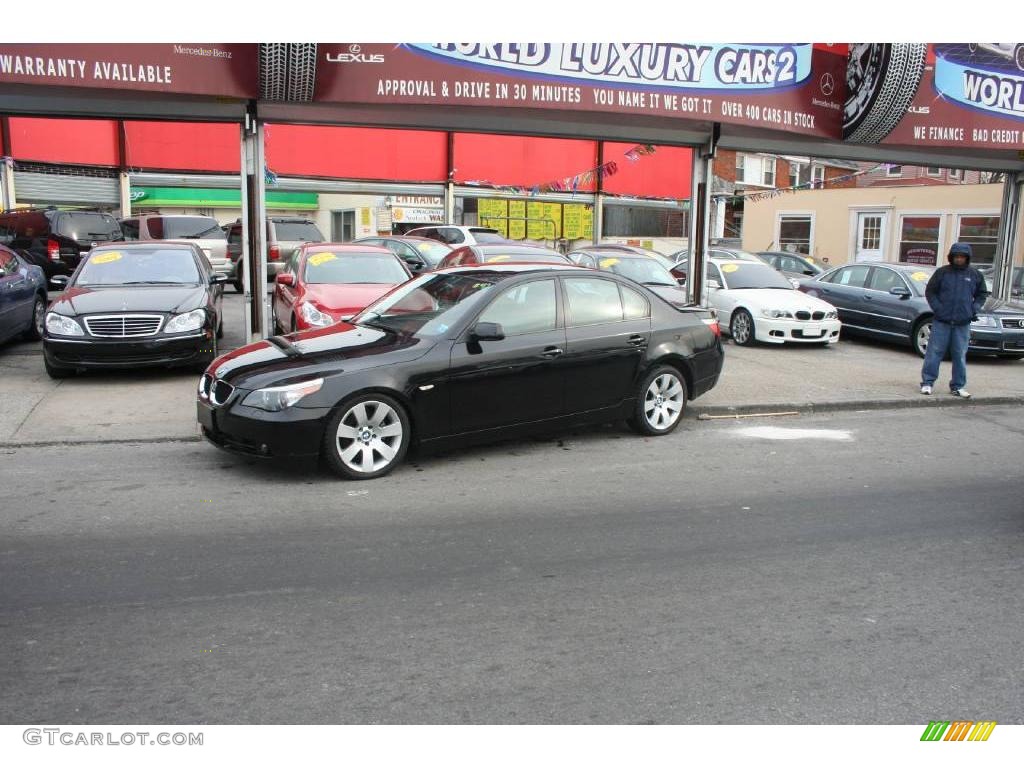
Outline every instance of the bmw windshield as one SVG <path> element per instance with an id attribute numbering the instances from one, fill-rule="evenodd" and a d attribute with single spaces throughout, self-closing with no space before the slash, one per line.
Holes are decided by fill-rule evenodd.
<path id="1" fill-rule="evenodd" d="M 501 278 L 496 273 L 493 277 L 485 273 L 463 274 L 430 273 L 416 278 L 395 289 L 350 320 L 352 324 L 365 325 L 395 332 L 423 337 L 441 336 L 446 333 L 465 316 L 477 303 L 470 298 L 489 292 Z"/>

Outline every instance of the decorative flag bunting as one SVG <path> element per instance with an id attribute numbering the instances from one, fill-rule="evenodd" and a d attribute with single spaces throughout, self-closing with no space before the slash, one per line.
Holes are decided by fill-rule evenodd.
<path id="1" fill-rule="evenodd" d="M 778 188 L 768 191 L 750 194 L 730 195 L 719 196 L 735 201 L 739 200 L 756 202 L 767 199 L 772 199 L 785 194 L 807 189 L 811 189 L 828 184 L 845 181 L 873 172 L 891 167 L 891 163 L 881 163 L 871 168 L 821 181 L 814 181 L 783 188 Z"/>

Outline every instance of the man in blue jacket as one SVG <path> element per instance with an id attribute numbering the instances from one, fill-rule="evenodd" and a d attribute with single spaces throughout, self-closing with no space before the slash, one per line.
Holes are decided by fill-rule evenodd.
<path id="1" fill-rule="evenodd" d="M 948 256 L 949 265 L 935 271 L 927 284 L 925 295 L 934 315 L 921 376 L 921 394 L 930 396 L 939 373 L 940 362 L 948 351 L 952 361 L 951 395 L 969 399 L 970 393 L 966 391 L 966 356 L 970 335 L 970 325 L 984 305 L 988 292 L 984 278 L 978 270 L 969 266 L 973 250 L 968 243 L 953 243 Z"/>

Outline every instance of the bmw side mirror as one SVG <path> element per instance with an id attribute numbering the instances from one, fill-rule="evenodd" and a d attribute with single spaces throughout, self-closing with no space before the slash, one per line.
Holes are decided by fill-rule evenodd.
<path id="1" fill-rule="evenodd" d="M 898 296 L 902 299 L 908 299 L 911 295 L 910 290 L 905 287 L 897 286 L 890 289 L 889 293 L 895 296 Z"/>
<path id="2" fill-rule="evenodd" d="M 58 290 L 63 290 L 67 288 L 69 281 L 69 277 L 66 275 L 55 275 L 50 278 L 50 282 L 53 287 Z"/>
<path id="3" fill-rule="evenodd" d="M 481 341 L 499 341 L 505 339 L 505 335 L 501 324 L 489 322 L 479 322 L 472 330 L 470 334 L 470 340 L 478 342 Z"/>
<path id="4" fill-rule="evenodd" d="M 718 280 L 712 279 L 708 279 L 707 284 L 708 288 L 716 290 L 722 287 Z"/>
<path id="5" fill-rule="evenodd" d="M 424 262 L 410 259 L 406 262 L 409 267 L 412 271 L 418 272 L 423 270 L 426 266 Z"/>
<path id="6" fill-rule="evenodd" d="M 211 285 L 224 284 L 228 283 L 228 279 L 227 275 L 219 273 L 215 273 L 211 275 L 211 276 L 209 281 Z"/>

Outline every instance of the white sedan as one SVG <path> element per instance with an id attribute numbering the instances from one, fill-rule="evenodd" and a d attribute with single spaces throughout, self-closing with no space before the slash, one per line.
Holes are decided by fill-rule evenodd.
<path id="1" fill-rule="evenodd" d="M 718 312 L 721 325 L 727 330 L 737 345 L 749 345 L 756 341 L 777 344 L 788 342 L 830 344 L 838 341 L 841 327 L 836 308 L 827 302 L 796 290 L 787 278 L 764 263 L 735 260 L 709 259 L 707 264 L 709 302 Z"/>

